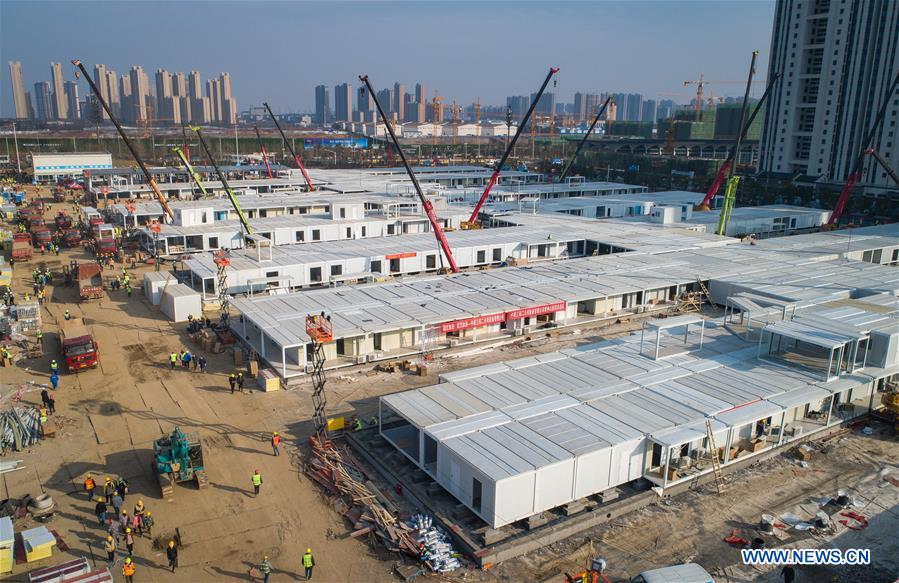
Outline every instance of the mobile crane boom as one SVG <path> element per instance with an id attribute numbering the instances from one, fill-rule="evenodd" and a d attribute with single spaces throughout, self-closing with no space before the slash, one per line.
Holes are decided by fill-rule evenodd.
<path id="1" fill-rule="evenodd" d="M 104 99 L 95 83 L 80 60 L 75 59 L 70 62 L 78 68 L 80 72 L 85 78 L 92 90 L 97 100 L 101 105 L 113 123 L 133 157 L 138 164 L 142 171 L 148 184 L 162 207 L 166 215 L 174 222 L 175 218 L 166 198 L 158 187 L 156 182 L 130 140 L 119 122 L 114 115 L 105 99 Z"/>
<path id="2" fill-rule="evenodd" d="M 712 199 L 716 195 L 736 158 L 736 145 L 731 148 L 725 161 L 719 169 L 703 200 L 696 208 L 696 210 L 709 210 Z M 744 140 L 747 135 L 749 130 L 756 116 L 758 115 L 776 83 L 781 77 L 780 73 L 775 73 L 758 102 L 755 106 L 742 130 L 741 135 Z"/>
<path id="3" fill-rule="evenodd" d="M 865 156 L 872 148 L 871 144 L 879 127 L 883 121 L 888 107 L 893 98 L 893 94 L 899 84 L 899 70 L 895 76 L 883 98 L 881 106 L 861 145 L 861 150 L 854 163 L 828 222 L 829 226 L 836 225 L 841 218 L 855 185 L 859 181 Z"/>
<path id="4" fill-rule="evenodd" d="M 382 107 L 369 80 L 367 75 L 360 75 L 359 79 L 365 84 L 367 90 L 374 101 L 379 114 L 387 129 L 392 141 L 398 152 L 407 173 L 411 180 L 428 218 L 442 252 L 453 274 L 459 271 L 451 250 L 442 229 L 437 220 L 431 201 L 426 198 L 416 177 L 408 163 L 406 156 Z"/>
<path id="5" fill-rule="evenodd" d="M 201 178 L 190 163 L 180 147 L 175 147 L 171 149 L 179 158 L 192 178 L 193 178 L 203 196 L 208 196 L 208 193 L 202 183 Z"/>
<path id="6" fill-rule="evenodd" d="M 196 132 L 201 146 L 218 176 L 237 214 L 246 235 L 252 235 L 252 230 L 244 213 L 224 174 L 218 166 L 201 132 L 201 128 L 197 126 L 189 128 Z"/>
<path id="7" fill-rule="evenodd" d="M 290 141 L 287 137 L 276 118 L 267 102 L 263 102 L 264 107 L 266 108 L 288 149 L 289 150 L 302 174 L 307 185 L 307 191 L 313 191 L 315 189 L 299 155 L 295 151 Z"/>
<path id="8" fill-rule="evenodd" d="M 551 67 L 538 92 L 532 101 L 525 115 L 519 125 L 513 138 L 509 143 L 502 157 L 498 162 L 484 191 L 476 205 L 468 221 L 469 225 L 476 223 L 480 209 L 486 201 L 493 186 L 496 182 L 503 167 L 509 156 L 513 150 L 518 139 L 531 116 L 537 104 L 540 100 L 550 80 L 560 69 Z"/>
<path id="9" fill-rule="evenodd" d="M 254 126 L 254 129 L 257 136 L 263 159 L 263 161 L 267 171 L 268 178 L 271 179 L 273 178 L 272 172 L 268 161 L 267 156 L 266 150 L 259 131 L 258 126 Z"/>
<path id="10" fill-rule="evenodd" d="M 611 94 L 601 106 L 584 136 L 579 142 L 575 151 L 564 168 L 559 177 L 558 182 L 562 182 L 585 144 L 589 136 L 590 136 L 599 120 L 605 111 L 612 98 Z"/>

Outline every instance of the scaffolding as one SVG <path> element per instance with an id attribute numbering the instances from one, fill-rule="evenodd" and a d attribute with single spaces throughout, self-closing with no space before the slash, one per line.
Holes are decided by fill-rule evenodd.
<path id="1" fill-rule="evenodd" d="M 227 329 L 230 309 L 230 295 L 228 294 L 227 275 L 227 267 L 231 264 L 227 251 L 223 249 L 218 249 L 213 255 L 217 270 L 218 297 L 220 304 L 220 322 L 223 329 Z"/>

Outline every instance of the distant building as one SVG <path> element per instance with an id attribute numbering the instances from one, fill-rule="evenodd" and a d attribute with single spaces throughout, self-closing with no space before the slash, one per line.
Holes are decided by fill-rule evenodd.
<path id="1" fill-rule="evenodd" d="M 16 119 L 28 119 L 30 115 L 31 106 L 24 86 L 21 61 L 9 61 L 9 66 L 11 83 L 10 84 L 13 96 L 15 115 Z"/>
<path id="2" fill-rule="evenodd" d="M 59 120 L 64 120 L 68 119 L 68 103 L 66 99 L 64 87 L 64 79 L 61 64 L 52 62 L 50 64 L 51 80 L 52 118 Z"/>
<path id="3" fill-rule="evenodd" d="M 351 114 L 353 110 L 353 86 L 349 84 L 345 83 L 334 87 L 334 99 L 335 103 L 334 112 L 334 121 L 352 121 Z"/>
<path id="4" fill-rule="evenodd" d="M 46 121 L 54 118 L 52 109 L 50 85 L 47 81 L 34 83 L 35 106 L 37 119 Z"/>
<path id="5" fill-rule="evenodd" d="M 104 64 L 95 64 L 93 74 L 94 82 L 97 87 L 100 97 L 104 101 L 109 105 L 110 103 L 110 96 L 108 75 Z M 105 110 L 101 107 L 100 116 L 100 121 L 108 120 L 109 117 Z M 118 85 L 115 86 L 116 92 L 118 92 Z"/>
<path id="6" fill-rule="evenodd" d="M 392 96 L 393 98 L 391 112 L 395 113 L 398 120 L 404 120 L 405 94 L 404 85 L 400 83 L 395 83 Z"/>
<path id="7" fill-rule="evenodd" d="M 654 124 L 657 119 L 657 113 L 658 105 L 656 100 L 651 99 L 643 100 L 642 109 L 641 121 L 651 123 L 649 124 Z"/>
<path id="8" fill-rule="evenodd" d="M 556 95 L 552 92 L 544 92 L 540 98 L 535 109 L 535 113 L 549 115 L 555 114 L 556 104 Z M 526 113 L 527 109 L 532 101 L 537 97 L 537 93 L 532 93 L 528 105 L 522 113 L 522 114 Z"/>
<path id="9" fill-rule="evenodd" d="M 69 121 L 77 121 L 82 119 L 82 116 L 79 99 L 79 93 L 78 84 L 73 81 L 66 81 L 64 84 L 64 89 L 67 105 L 67 113 Z"/>
<path id="10" fill-rule="evenodd" d="M 742 97 L 738 103 L 722 103 L 717 105 L 716 110 L 714 135 L 715 139 L 723 139 L 732 140 L 736 138 L 740 124 L 742 109 Z M 748 130 L 746 140 L 759 140 L 761 136 L 764 113 L 764 108 L 761 113 L 755 119 Z M 752 108 L 756 106 L 757 100 L 750 100 L 749 109 L 746 115 L 748 117 Z"/>
<path id="11" fill-rule="evenodd" d="M 324 85 L 320 85 L 315 88 L 315 123 L 323 126 L 329 124 L 331 119 L 330 100 L 330 93 L 328 87 Z"/>
<path id="12" fill-rule="evenodd" d="M 886 90 L 895 75 L 899 61 L 899 2 L 888 0 L 825 1 L 821 0 L 778 0 L 775 8 L 768 77 L 778 72 L 784 76 L 772 91 L 765 115 L 759 171 L 787 176 L 803 175 L 821 178 L 825 182 L 840 184 L 846 180 L 862 147 L 862 142 L 885 98 Z M 895 94 L 890 97 L 885 119 L 877 130 L 871 146 L 895 168 L 899 159 L 899 99 Z M 896 188 L 880 165 L 870 162 L 864 166 L 860 184 Z"/>
<path id="13" fill-rule="evenodd" d="M 506 101 L 507 103 L 507 108 L 511 108 L 513 117 L 520 118 L 526 113 L 530 105 L 530 99 L 526 96 L 509 96 Z"/>

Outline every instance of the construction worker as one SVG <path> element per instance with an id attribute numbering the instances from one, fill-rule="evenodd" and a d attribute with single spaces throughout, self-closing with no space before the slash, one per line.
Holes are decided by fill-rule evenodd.
<path id="1" fill-rule="evenodd" d="M 173 371 L 174 370 L 178 361 L 179 357 L 175 352 L 172 352 L 169 357 L 170 361 L 170 367 Z"/>
<path id="2" fill-rule="evenodd" d="M 123 500 L 128 492 L 128 484 L 124 477 L 120 476 L 116 482 L 116 489 Z"/>
<path id="3" fill-rule="evenodd" d="M 263 577 L 263 583 L 268 583 L 269 577 L 271 573 L 272 568 L 267 556 L 264 556 L 263 561 L 259 564 L 258 569 L 262 573 Z"/>
<path id="4" fill-rule="evenodd" d="M 252 483 L 254 488 L 254 495 L 258 495 L 260 491 L 260 488 L 263 482 L 262 477 L 257 468 L 251 478 Z"/>
<path id="5" fill-rule="evenodd" d="M 134 507 L 133 514 L 135 518 L 138 518 L 137 526 L 137 530 L 138 534 L 142 536 L 142 529 L 140 525 L 145 511 L 143 500 L 139 498 Z"/>
<path id="6" fill-rule="evenodd" d="M 51 374 L 57 374 L 59 369 L 59 365 L 55 359 L 53 359 L 50 364 L 50 368 Z"/>
<path id="7" fill-rule="evenodd" d="M 361 420 L 358 416 L 354 415 L 353 418 L 354 418 L 353 425 L 353 430 L 354 432 L 361 431 L 363 428 L 363 424 Z"/>
<path id="8" fill-rule="evenodd" d="M 125 579 L 126 583 L 133 583 L 133 577 L 135 573 L 135 568 L 133 563 L 131 557 L 126 557 L 122 570 L 123 575 Z"/>
<path id="9" fill-rule="evenodd" d="M 115 515 L 118 519 L 122 521 L 122 527 L 127 526 L 127 511 L 122 508 L 124 501 L 120 495 L 117 489 L 113 491 L 111 500 L 111 504 L 114 510 Z M 123 514 L 126 516 L 126 520 L 122 520 L 118 515 Z"/>
<path id="10" fill-rule="evenodd" d="M 46 425 L 48 418 L 48 414 L 47 407 L 42 405 L 39 409 L 41 431 L 42 435 L 44 431 L 44 426 Z"/>
<path id="11" fill-rule="evenodd" d="M 107 535 L 104 547 L 107 553 L 108 560 L 108 564 L 111 565 L 114 563 L 115 559 L 116 543 L 112 535 Z"/>
<path id="12" fill-rule="evenodd" d="M 67 310 L 65 310 L 64 315 L 64 319 L 67 321 L 71 320 L 71 316 L 69 311 Z"/>
<path id="13" fill-rule="evenodd" d="M 178 550 L 173 539 L 168 542 L 166 553 L 169 565 L 173 574 L 178 565 Z"/>
<path id="14" fill-rule="evenodd" d="M 39 328 L 36 333 L 36 343 L 43 348 L 43 334 L 42 332 Z"/>
<path id="15" fill-rule="evenodd" d="M 4 345 L 0 351 L 0 356 L 4 361 L 11 358 L 11 354 L 9 351 L 8 346 Z M 232 385 L 232 394 L 233 392 L 233 383 Z M 232 377 L 234 376 L 233 374 Z"/>
<path id="16" fill-rule="evenodd" d="M 242 371 L 239 371 L 237 375 L 237 384 L 239 389 L 243 394 L 244 384 L 244 376 Z"/>
<path id="17" fill-rule="evenodd" d="M 132 297 L 133 288 L 129 285 L 126 285 L 125 290 L 126 288 L 127 297 Z"/>
<path id="18" fill-rule="evenodd" d="M 98 496 L 94 498 L 96 502 L 95 509 L 95 513 L 97 517 L 99 526 L 102 527 L 106 519 L 107 510 L 107 506 L 102 497 Z"/>
<path id="19" fill-rule="evenodd" d="M 104 486 L 104 494 L 106 498 L 106 503 L 109 504 L 111 503 L 113 495 L 115 494 L 115 486 L 109 476 L 106 476 Z"/>
<path id="20" fill-rule="evenodd" d="M 182 367 L 187 368 L 189 368 L 192 357 L 191 353 L 188 351 L 184 351 L 182 354 Z"/>
<path id="21" fill-rule="evenodd" d="M 229 382 L 231 393 L 232 394 L 234 394 L 235 390 L 236 382 L 236 375 L 232 372 L 229 377 Z"/>
<path id="22" fill-rule="evenodd" d="M 134 539 L 132 533 L 132 529 L 129 527 L 125 527 L 125 543 L 128 553 L 129 557 L 133 555 Z M 125 516 L 127 517 L 127 513 Z"/>
<path id="23" fill-rule="evenodd" d="M 93 493 L 95 489 L 96 485 L 90 473 L 88 473 L 84 481 L 84 489 L 88 495 L 88 499 L 93 499 Z"/>
<path id="24" fill-rule="evenodd" d="M 314 558 L 312 554 L 311 548 L 307 548 L 305 553 L 302 557 L 302 565 L 305 571 L 305 580 L 307 581 L 311 580 L 313 571 L 315 564 Z"/>
<path id="25" fill-rule="evenodd" d="M 119 522 L 122 530 L 130 528 L 131 521 L 128 515 L 127 510 L 123 508 L 119 513 L 118 509 L 116 510 Z M 117 492 L 116 496 L 119 494 Z"/>
<path id="26" fill-rule="evenodd" d="M 207 361 L 205 357 L 201 355 L 196 358 L 196 361 L 199 369 L 201 373 L 205 373 L 206 371 Z"/>
<path id="27" fill-rule="evenodd" d="M 280 437 L 276 430 L 272 435 L 271 440 L 271 444 L 273 451 L 273 456 L 279 456 L 279 451 Z"/>
<path id="28" fill-rule="evenodd" d="M 141 520 L 142 528 L 146 529 L 148 537 L 152 539 L 152 527 L 154 523 L 154 519 L 152 517 L 152 511 L 146 511 Z"/>
<path id="29" fill-rule="evenodd" d="M 56 390 L 58 389 L 59 377 L 59 376 L 55 371 L 50 377 L 50 381 L 53 389 Z"/>

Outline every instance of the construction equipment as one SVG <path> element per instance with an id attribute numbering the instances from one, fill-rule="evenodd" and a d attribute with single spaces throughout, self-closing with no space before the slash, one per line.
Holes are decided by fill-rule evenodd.
<path id="1" fill-rule="evenodd" d="M 893 96 L 899 83 L 899 70 L 897 72 L 882 100 L 881 106 L 861 144 L 861 150 L 854 163 L 828 222 L 828 227 L 833 228 L 837 225 L 845 210 L 846 205 L 856 184 L 860 178 L 865 155 L 873 151 L 872 143 L 879 128 L 884 119 L 888 106 L 893 100 Z M 874 159 L 881 163 L 882 159 L 878 156 Z M 895 174 L 890 175 L 895 181 Z"/>
<path id="2" fill-rule="evenodd" d="M 881 403 L 885 406 L 883 411 L 876 410 L 872 412 L 872 416 L 892 425 L 895 434 L 899 434 L 899 385 L 894 382 L 886 381 L 886 390 L 881 397 Z"/>
<path id="3" fill-rule="evenodd" d="M 203 197 L 209 197 L 208 193 L 203 186 L 201 178 L 190 163 L 182 150 L 178 146 L 171 149 L 177 155 L 184 165 L 186 169 L 197 185 Z"/>
<path id="4" fill-rule="evenodd" d="M 242 225 L 245 235 L 252 235 L 252 230 L 247 219 L 241 208 L 236 196 L 230 187 L 225 176 L 218 166 L 202 134 L 200 126 L 193 126 L 189 128 L 196 132 L 200 143 L 216 173 L 217 174 Z"/>
<path id="5" fill-rule="evenodd" d="M 607 107 L 612 100 L 612 96 L 609 96 L 598 110 L 591 124 L 581 140 L 579 141 L 578 146 L 559 176 L 558 182 L 562 182 L 591 134 L 599 120 L 606 110 Z"/>
<path id="6" fill-rule="evenodd" d="M 604 573 L 607 563 L 603 558 L 598 557 L 592 559 L 589 567 L 585 570 L 574 575 L 564 574 L 566 583 L 611 583 L 611 581 Z M 592 541 L 590 546 L 592 551 L 593 546 Z"/>
<path id="7" fill-rule="evenodd" d="M 219 249 L 213 253 L 213 260 L 217 267 L 217 275 L 218 297 L 220 305 L 220 322 L 223 329 L 227 329 L 230 310 L 230 296 L 228 292 L 227 275 L 227 269 L 230 265 L 230 261 L 227 250 L 223 249 Z"/>
<path id="8" fill-rule="evenodd" d="M 523 130 L 531 116 L 536 106 L 540 100 L 549 82 L 552 78 L 560 69 L 551 67 L 539 90 L 532 101 L 525 115 L 519 124 L 513 138 L 508 144 L 502 157 L 497 163 L 489 181 L 485 189 L 467 222 L 469 224 L 477 223 L 478 216 L 481 208 L 489 196 L 490 191 L 496 182 L 502 169 L 506 162 Z M 462 228 L 466 228 L 465 223 Z"/>
<path id="9" fill-rule="evenodd" d="M 411 180 L 436 237 L 439 245 L 452 272 L 455 273 L 459 271 L 451 250 L 441 227 L 437 220 L 431 201 L 426 198 L 416 176 L 409 165 L 405 154 L 387 117 L 375 93 L 367 75 L 360 75 L 359 78 L 365 85 L 375 103 L 378 112 L 387 129 L 393 143 Z"/>
<path id="10" fill-rule="evenodd" d="M 166 198 L 160 190 L 155 180 L 151 174 L 109 106 L 99 90 L 97 86 L 80 60 L 75 59 L 71 61 L 73 65 L 77 67 L 90 86 L 97 100 L 106 112 L 115 126 L 123 141 L 142 171 L 148 184 L 162 207 L 166 215 L 173 221 L 175 220 L 173 212 L 169 206 Z M 76 71 L 76 79 L 78 74 Z"/>
<path id="11" fill-rule="evenodd" d="M 196 480 L 198 489 L 202 489 L 208 486 L 208 478 L 205 473 L 203 449 L 198 433 L 185 434 L 177 426 L 169 436 L 155 440 L 153 444 L 153 451 L 154 455 L 152 471 L 156 476 L 164 499 L 170 500 L 174 492 L 174 484 L 182 482 Z"/>
<path id="12" fill-rule="evenodd" d="M 313 392 L 312 398 L 313 402 L 313 420 L 315 433 L 314 438 L 316 444 L 323 445 L 328 441 L 326 410 L 327 401 L 325 391 L 326 378 L 324 372 L 325 359 L 324 345 L 333 341 L 333 330 L 330 318 L 323 313 L 316 315 L 307 315 L 305 322 L 305 330 L 312 342 L 313 348 L 313 368 L 312 372 Z"/>
<path id="13" fill-rule="evenodd" d="M 736 191 L 739 184 L 739 177 L 735 175 L 736 163 L 733 163 L 729 169 L 724 201 L 720 213 L 717 234 L 724 237 L 735 202 L 736 196 Z M 740 121 L 738 128 L 745 128 L 746 122 L 749 95 L 755 72 L 755 66 L 759 51 L 755 50 L 752 54 L 749 73 L 747 79 L 741 110 Z M 743 131 L 738 131 L 734 147 L 735 155 L 738 155 L 742 141 L 743 135 Z"/>
<path id="14" fill-rule="evenodd" d="M 268 161 L 267 156 L 266 150 L 259 131 L 258 126 L 254 126 L 254 128 L 260 148 L 264 164 L 266 168 L 267 174 L 269 179 L 273 179 L 273 175 Z"/>
<path id="15" fill-rule="evenodd" d="M 712 465 L 715 477 L 717 493 L 720 495 L 724 492 L 725 484 L 721 468 L 718 451 L 713 432 L 710 419 L 706 419 L 707 436 Z"/>
<path id="16" fill-rule="evenodd" d="M 267 102 L 262 103 L 270 115 L 283 140 L 294 159 L 303 176 L 306 183 L 308 192 L 316 190 L 312 183 L 310 178 L 300 157 L 295 151 L 290 141 L 287 137 Z"/>
<path id="17" fill-rule="evenodd" d="M 734 164 L 737 157 L 737 147 L 735 144 L 732 148 L 709 188 L 702 202 L 693 209 L 697 211 L 705 211 L 710 210 L 711 201 L 717 193 L 725 177 L 729 172 L 732 164 Z M 781 76 L 781 73 L 775 73 L 766 88 L 742 129 L 741 136 L 741 140 L 745 138 L 755 118 L 761 110 L 769 96 L 774 86 Z"/>

